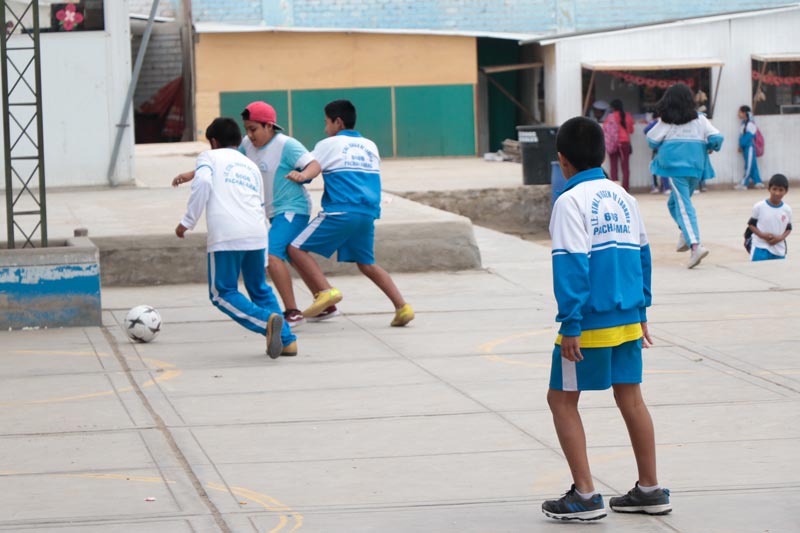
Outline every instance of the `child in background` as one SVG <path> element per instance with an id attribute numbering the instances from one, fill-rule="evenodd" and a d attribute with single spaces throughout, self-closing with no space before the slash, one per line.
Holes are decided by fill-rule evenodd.
<path id="1" fill-rule="evenodd" d="M 554 204 L 551 220 L 553 285 L 558 308 L 557 320 L 561 324 L 552 357 L 548 401 L 559 442 L 572 474 L 573 486 L 562 498 L 543 502 L 542 511 L 547 517 L 563 520 L 596 520 L 606 516 L 603 498 L 595 489 L 587 455 L 586 437 L 578 407 L 582 391 L 613 389 L 615 401 L 626 424 L 638 469 L 638 481 L 626 495 L 610 498 L 610 507 L 617 512 L 641 512 L 649 514 L 664 514 L 671 511 L 669 490 L 660 487 L 656 472 L 656 450 L 653 423 L 641 394 L 642 370 L 642 348 L 652 344 L 647 325 L 646 308 L 651 305 L 651 256 L 647 235 L 636 200 L 614 182 L 606 179 L 600 166 L 604 159 L 604 136 L 600 126 L 586 118 L 577 117 L 567 121 L 559 128 L 556 139 L 557 156 L 568 185 Z"/>
<path id="2" fill-rule="evenodd" d="M 242 137 L 238 124 L 231 118 L 216 118 L 205 131 L 212 148 L 198 156 L 186 213 L 174 231 L 182 239 L 186 231 L 194 228 L 205 209 L 207 226 L 208 274 L 209 295 L 213 305 L 244 327 L 266 337 L 266 352 L 271 358 L 297 354 L 296 338 L 282 318 L 279 305 L 265 278 L 265 251 L 268 244 L 261 175 L 255 164 L 237 151 Z M 240 273 L 250 300 L 238 291 L 238 282 Z"/>
<path id="3" fill-rule="evenodd" d="M 680 229 L 677 251 L 682 252 L 692 249 L 688 269 L 694 268 L 709 254 L 709 250 L 701 244 L 695 209 L 691 200 L 692 193 L 697 189 L 702 179 L 710 179 L 715 175 L 708 156 L 711 151 L 719 151 L 723 142 L 723 137 L 704 115 L 697 112 L 691 90 L 687 85 L 679 83 L 669 87 L 657 106 L 659 121 L 646 135 L 651 149 L 659 151 L 650 166 L 652 174 L 669 177 L 671 181 L 671 193 L 668 203 L 670 213 Z"/>
<path id="4" fill-rule="evenodd" d="M 319 290 L 312 305 L 302 312 L 307 317 L 314 317 L 342 299 L 341 291 L 330 286 L 316 262 L 308 252 L 314 252 L 329 258 L 336 251 L 338 262 L 355 262 L 359 270 L 381 289 L 393 303 L 396 312 L 390 326 L 403 327 L 415 318 L 413 309 L 405 300 L 388 273 L 374 262 L 374 220 L 380 217 L 381 182 L 380 177 L 380 159 L 376 145 L 354 130 L 357 110 L 349 100 L 336 100 L 325 106 L 325 133 L 329 137 L 316 144 L 313 154 L 321 166 L 324 181 L 323 210 L 289 246 L 289 256 L 301 275 Z M 299 179 L 290 175 L 289 179 Z"/>
<path id="5" fill-rule="evenodd" d="M 616 129 L 618 139 L 616 150 L 609 153 L 611 180 L 618 181 L 618 162 L 621 167 L 622 177 L 622 187 L 628 192 L 630 184 L 629 181 L 630 174 L 629 165 L 629 161 L 632 150 L 630 135 L 634 132 L 634 123 L 631 114 L 625 112 L 622 101 L 617 99 L 611 101 L 610 106 L 610 111 L 602 127 L 606 132 L 612 128 Z"/>
<path id="6" fill-rule="evenodd" d="M 738 190 L 746 190 L 750 182 L 754 187 L 763 189 L 764 185 L 760 177 L 757 161 L 757 157 L 755 145 L 756 136 L 758 129 L 752 118 L 751 107 L 744 105 L 739 108 L 738 115 L 741 122 L 739 132 L 739 146 L 738 151 L 743 154 L 744 162 L 744 176 L 742 181 L 734 187 Z"/>
<path id="7" fill-rule="evenodd" d="M 788 190 L 789 186 L 788 179 L 782 174 L 776 174 L 771 177 L 768 186 L 769 197 L 756 203 L 753 208 L 752 215 L 747 225 L 752 234 L 750 251 L 752 261 L 758 261 L 778 259 L 785 259 L 787 252 L 787 245 L 786 240 L 792 229 L 792 211 L 789 205 L 782 201 Z"/>

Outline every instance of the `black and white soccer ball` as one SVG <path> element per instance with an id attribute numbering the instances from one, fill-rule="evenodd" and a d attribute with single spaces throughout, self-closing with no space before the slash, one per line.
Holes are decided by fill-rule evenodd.
<path id="1" fill-rule="evenodd" d="M 147 343 L 153 340 L 160 332 L 162 321 L 161 317 L 157 310 L 150 306 L 146 305 L 141 305 L 131 308 L 125 317 L 124 324 L 125 330 L 128 337 L 137 342 Z"/>

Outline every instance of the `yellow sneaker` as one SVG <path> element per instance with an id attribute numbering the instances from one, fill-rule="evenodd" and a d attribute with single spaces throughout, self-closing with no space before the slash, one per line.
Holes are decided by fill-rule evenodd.
<path id="1" fill-rule="evenodd" d="M 306 309 L 302 312 L 305 318 L 315 317 L 318 315 L 328 307 L 336 304 L 342 300 L 342 295 L 340 291 L 334 287 L 328 290 L 321 291 L 317 294 L 313 303 Z"/>
<path id="2" fill-rule="evenodd" d="M 413 309 L 410 304 L 405 304 L 399 309 L 397 309 L 394 317 L 391 323 L 391 327 L 402 327 L 406 325 L 414 319 L 415 315 Z"/>
<path id="3" fill-rule="evenodd" d="M 296 356 L 298 353 L 298 349 L 297 342 L 296 340 L 285 346 L 284 346 L 280 354 L 282 356 Z"/>

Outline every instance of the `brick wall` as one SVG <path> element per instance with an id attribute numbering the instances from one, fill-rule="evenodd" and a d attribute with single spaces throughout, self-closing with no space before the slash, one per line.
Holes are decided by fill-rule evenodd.
<path id="1" fill-rule="evenodd" d="M 166 27 L 160 25 L 159 29 L 152 32 L 134 95 L 134 106 L 137 107 L 142 103 L 148 100 L 164 85 L 182 74 L 182 58 L 180 32 L 178 25 L 170 25 Z M 136 59 L 141 41 L 141 35 L 135 35 L 132 39 L 132 63 Z"/>
<path id="2" fill-rule="evenodd" d="M 272 26 L 457 30 L 471 30 L 532 33 L 596 29 L 717 13 L 777 6 L 786 4 L 787 0 L 673 0 L 669 2 L 654 2 L 650 0 L 192 0 L 193 17 L 196 21 L 213 22 L 263 23 Z"/>

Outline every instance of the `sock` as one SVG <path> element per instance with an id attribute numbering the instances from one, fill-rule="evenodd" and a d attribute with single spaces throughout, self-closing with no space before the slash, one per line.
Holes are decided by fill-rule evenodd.
<path id="1" fill-rule="evenodd" d="M 638 488 L 643 492 L 647 494 L 655 491 L 659 489 L 661 485 L 657 484 L 653 486 L 646 486 L 638 485 Z"/>
<path id="2" fill-rule="evenodd" d="M 582 499 L 586 500 L 590 500 L 597 492 L 595 491 L 590 492 L 592 493 L 582 493 L 576 489 L 575 491 Z"/>

